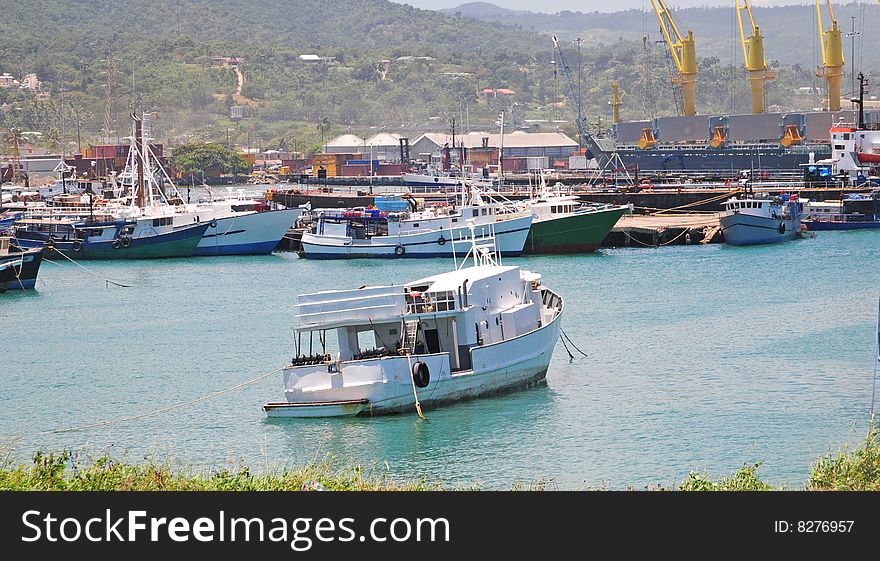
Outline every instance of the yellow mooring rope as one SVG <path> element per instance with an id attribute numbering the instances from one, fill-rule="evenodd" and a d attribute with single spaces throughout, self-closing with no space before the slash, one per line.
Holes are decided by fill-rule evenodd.
<path id="1" fill-rule="evenodd" d="M 417 392 L 413 374 L 412 366 L 411 355 L 407 350 L 406 354 L 408 359 L 409 367 L 409 375 L 411 382 L 413 390 L 416 408 L 418 415 L 421 419 L 425 419 L 421 407 Z"/>

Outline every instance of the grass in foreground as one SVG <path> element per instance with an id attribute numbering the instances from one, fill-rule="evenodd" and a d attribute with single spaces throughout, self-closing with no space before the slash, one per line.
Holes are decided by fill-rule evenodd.
<path id="1" fill-rule="evenodd" d="M 134 465 L 103 457 L 86 466 L 73 461 L 67 452 L 59 454 L 37 452 L 31 465 L 0 465 L 0 490 L 89 491 L 279 491 L 283 490 L 416 491 L 441 490 L 440 486 L 422 480 L 399 482 L 384 474 L 373 475 L 358 467 L 340 468 L 329 461 L 262 475 L 254 475 L 246 468 L 236 471 L 225 469 L 208 474 L 182 471 L 163 464 Z M 874 429 L 867 436 L 863 444 L 851 452 L 830 453 L 820 458 L 812 468 L 805 489 L 815 491 L 880 491 L 880 430 Z M 715 481 L 693 471 L 677 489 L 683 491 L 766 491 L 777 490 L 762 480 L 756 473 L 761 463 L 742 468 L 729 478 Z M 537 490 L 544 489 L 543 484 L 524 488 Z M 523 490 L 520 485 L 513 490 Z"/>
<path id="2" fill-rule="evenodd" d="M 67 452 L 56 455 L 37 452 L 31 465 L 6 466 L 0 467 L 0 490 L 71 491 L 279 491 L 284 490 L 417 491 L 437 489 L 423 481 L 398 482 L 387 476 L 366 474 L 361 467 L 338 468 L 330 462 L 309 464 L 301 468 L 287 469 L 263 475 L 254 475 L 246 468 L 236 471 L 225 469 L 208 474 L 177 470 L 167 465 L 152 463 L 137 465 L 119 462 L 105 456 L 86 466 L 73 462 Z"/>

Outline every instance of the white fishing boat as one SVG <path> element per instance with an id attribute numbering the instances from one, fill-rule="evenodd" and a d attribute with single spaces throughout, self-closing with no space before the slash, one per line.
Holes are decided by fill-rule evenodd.
<path id="1" fill-rule="evenodd" d="M 421 411 L 421 407 L 490 395 L 532 385 L 544 380 L 561 327 L 564 299 L 541 283 L 541 275 L 499 262 L 492 239 L 480 243 L 473 235 L 465 261 L 455 270 L 400 285 L 365 286 L 358 289 L 326 291 L 298 296 L 296 355 L 283 372 L 285 401 L 265 404 L 264 409 L 269 417 L 317 417 Z"/>
<path id="2" fill-rule="evenodd" d="M 499 253 L 504 256 L 517 256 L 522 252 L 534 216 L 529 211 L 512 209 L 509 205 L 483 200 L 477 191 L 466 187 L 463 192 L 461 205 L 447 205 L 406 212 L 389 212 L 373 209 L 324 210 L 318 217 L 312 232 L 305 232 L 302 237 L 302 256 L 309 258 L 328 259 L 351 258 L 454 257 L 457 248 L 450 242 L 470 238 L 469 223 L 475 225 L 475 234 L 479 241 L 493 236 Z"/>
<path id="3" fill-rule="evenodd" d="M 773 243 L 798 238 L 801 234 L 801 217 L 805 200 L 800 200 L 796 194 L 772 196 L 763 194 L 730 199 L 724 203 L 725 208 L 720 217 L 720 224 L 726 243 L 734 245 L 751 245 Z"/>
<path id="4" fill-rule="evenodd" d="M 287 231 L 295 222 L 302 210 L 297 208 L 285 208 L 245 195 L 243 191 L 234 194 L 230 191 L 227 196 L 220 196 L 210 193 L 207 199 L 194 204 L 187 204 L 150 147 L 149 140 L 149 116 L 144 114 L 143 123 L 138 122 L 132 135 L 132 142 L 126 166 L 119 178 L 135 178 L 127 212 L 157 218 L 171 218 L 175 227 L 182 227 L 189 224 L 207 222 L 209 226 L 196 249 L 195 255 L 220 255 L 267 254 L 274 250 Z M 143 198 L 139 202 L 140 192 L 138 177 L 139 169 L 142 170 Z"/>

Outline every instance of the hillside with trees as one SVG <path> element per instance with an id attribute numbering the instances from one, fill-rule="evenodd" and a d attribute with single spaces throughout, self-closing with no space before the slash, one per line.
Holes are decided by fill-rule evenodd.
<path id="1" fill-rule="evenodd" d="M 152 129 L 157 140 L 172 145 L 200 142 L 311 152 L 320 148 L 321 140 L 349 131 L 366 137 L 383 129 L 415 135 L 424 130 L 448 130 L 452 119 L 472 130 L 494 129 L 499 111 L 506 110 L 508 126 L 521 126 L 536 121 L 574 133 L 564 78 L 555 64 L 548 32 L 557 31 L 567 40 L 581 32 L 579 21 L 602 22 L 604 32 L 587 35 L 581 51 L 585 113 L 598 129 L 608 125 L 610 81 L 619 80 L 623 94 L 622 118 L 635 119 L 674 113 L 664 46 L 642 41 L 641 22 L 633 26 L 620 14 L 532 14 L 495 9 L 491 21 L 468 17 L 464 8 L 443 14 L 380 0 L 341 1 L 221 0 L 170 1 L 73 0 L 18 2 L 0 0 L 0 71 L 20 80 L 32 72 L 42 83 L 38 91 L 14 86 L 0 89 L 0 130 L 18 129 L 36 144 L 70 153 L 93 143 L 116 142 L 128 134 L 128 114 L 133 108 L 159 113 Z M 707 40 L 699 43 L 698 112 L 747 112 L 748 86 L 739 51 L 729 45 L 714 55 Z M 779 78 L 768 86 L 768 103 L 780 110 L 805 110 L 816 106 L 820 96 L 808 88 L 819 85 L 811 66 L 774 55 L 770 27 L 766 29 L 768 61 L 778 66 Z M 730 9 L 681 10 L 683 21 L 698 13 L 729 26 Z M 565 40 L 566 58 L 575 71 L 579 56 L 574 43 Z M 811 37 L 788 46 L 809 58 Z M 243 120 L 229 118 L 231 106 L 241 107 Z M 864 61 L 872 60 L 871 41 L 865 41 Z M 0 136 L 0 152 L 8 152 L 8 135 Z M 866 9 L 865 22 L 879 13 L 872 5 Z M 513 90 L 516 95 L 497 95 L 499 88 Z M 774 21 L 756 9 L 756 18 Z M 843 21 L 847 10 L 838 8 L 838 18 Z M 703 24 L 694 33 L 707 37 Z"/>

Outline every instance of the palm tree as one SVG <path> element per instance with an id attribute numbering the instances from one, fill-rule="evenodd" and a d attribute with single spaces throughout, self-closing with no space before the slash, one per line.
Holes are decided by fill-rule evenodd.
<path id="1" fill-rule="evenodd" d="M 332 126 L 327 116 L 323 116 L 320 121 L 317 125 L 316 128 L 321 135 L 321 143 L 324 147 L 324 151 L 326 152 L 326 146 L 324 143 L 325 134 L 331 130 Z"/>

